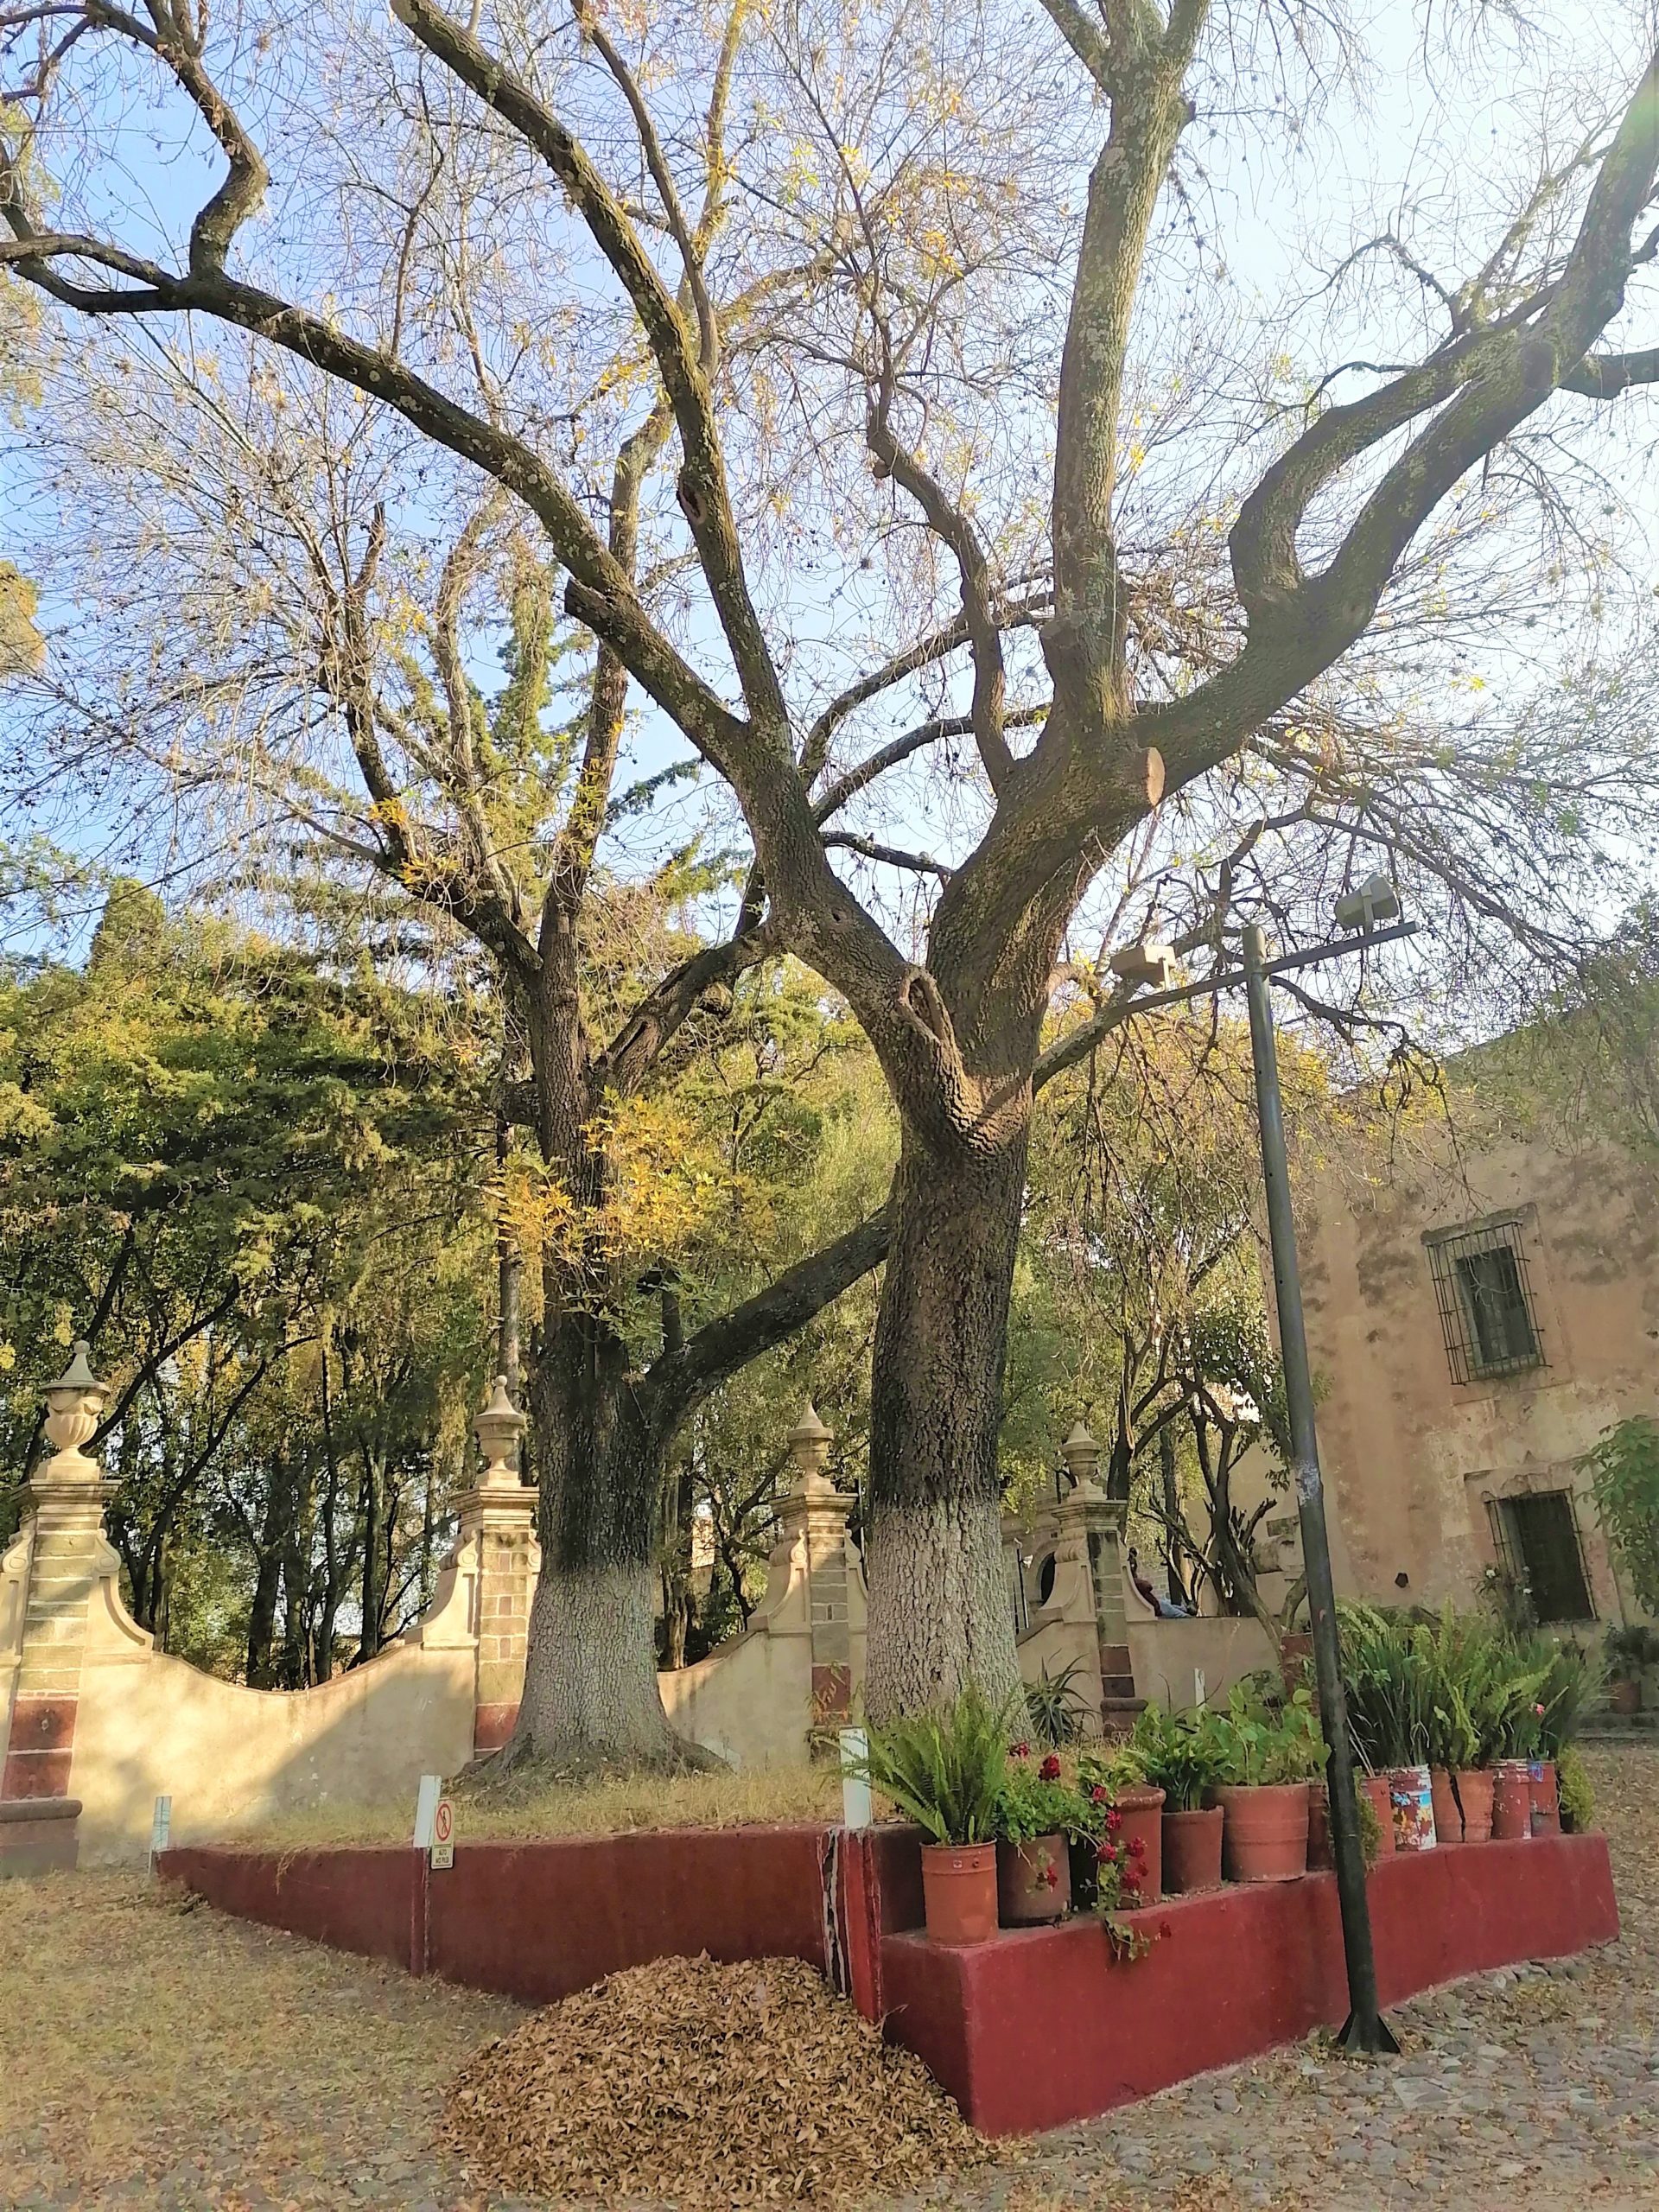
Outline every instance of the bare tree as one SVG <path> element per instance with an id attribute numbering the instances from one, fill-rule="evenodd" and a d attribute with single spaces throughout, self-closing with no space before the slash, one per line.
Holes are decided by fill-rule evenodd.
<path id="1" fill-rule="evenodd" d="M 1191 806 L 1224 813 L 1253 758 L 1287 778 L 1311 822 L 1324 807 L 1414 867 L 1446 861 L 1320 730 L 1385 731 L 1399 710 L 1376 696 L 1382 616 L 1395 657 L 1440 610 L 1432 566 L 1493 528 L 1460 486 L 1559 510 L 1548 428 L 1574 400 L 1599 406 L 1659 374 L 1659 349 L 1599 348 L 1652 257 L 1659 56 L 1631 30 L 1607 120 L 1563 152 L 1547 134 L 1513 205 L 1467 218 L 1444 278 L 1390 226 L 1341 254 L 1341 355 L 1292 391 L 1241 358 L 1213 408 L 1146 396 L 1169 363 L 1134 343 L 1180 270 L 1208 276 L 1194 115 L 1243 159 L 1255 142 L 1255 77 L 1341 73 L 1357 35 L 1295 8 L 1251 13 L 1198 0 L 1042 0 L 1042 11 L 784 4 L 751 27 L 741 239 L 716 249 L 687 198 L 708 135 L 692 118 L 713 60 L 695 8 L 656 10 L 626 56 L 592 0 L 576 0 L 568 26 L 507 5 L 464 22 L 429 0 L 392 0 L 410 47 L 385 64 L 397 98 L 471 112 L 475 142 L 512 181 L 489 253 L 518 259 L 570 330 L 605 277 L 640 336 L 637 413 L 614 442 L 613 483 L 671 446 L 685 612 L 653 608 L 636 567 L 626 497 L 594 503 L 584 467 L 465 328 L 417 343 L 386 309 L 399 268 L 438 253 L 411 218 L 411 245 L 327 295 L 286 233 L 251 272 L 271 171 L 251 122 L 253 73 L 283 54 L 257 111 L 302 174 L 340 76 L 374 41 L 354 12 L 351 60 L 276 10 L 211 22 L 206 7 L 54 3 L 0 10 L 16 71 L 3 189 L 10 268 L 84 315 L 213 317 L 286 349 L 395 413 L 535 516 L 618 696 L 626 675 L 737 795 L 757 863 L 734 946 L 764 927 L 845 995 L 881 1061 L 904 1129 L 873 1376 L 869 1547 L 872 1711 L 928 1700 L 970 1674 L 1001 1689 L 1015 1674 L 998 1552 L 996 1443 L 1005 1334 L 1033 1095 L 1057 969 L 1091 885 Z M 887 546 L 886 640 L 826 702 L 803 697 L 800 607 L 756 580 L 788 540 L 771 519 L 809 480 L 823 533 L 843 499 Z M 176 257 L 109 233 L 117 105 L 136 84 L 170 99 L 217 145 L 225 169 Z M 913 811 L 873 836 L 836 821 L 877 760 L 949 757 L 962 739 L 982 817 L 950 851 L 918 851 Z M 837 756 L 873 703 L 946 670 L 963 679 L 932 714 L 861 760 Z M 788 302 L 761 346 L 733 359 L 713 279 L 726 251 L 728 301 L 775 286 Z M 1408 283 L 1416 317 L 1390 308 L 1374 346 L 1353 348 L 1354 283 Z M 849 883 L 860 863 L 927 885 L 893 928 Z M 1260 827 L 1246 823 L 1205 892 L 1216 945 Z M 1156 512 L 1135 490 L 1148 438 L 1185 452 Z M 571 1613 L 592 1651 L 621 1593 L 601 1576 Z M 582 814 L 549 905 L 588 863 Z M 563 971 L 551 939 L 537 948 L 544 995 Z M 650 1016 L 673 1024 L 700 969 Z M 64 183 L 49 219 L 34 161 Z M 568 207 L 562 225 L 534 191 L 550 179 Z M 803 435 L 787 450 L 774 425 L 792 407 Z M 583 1466 L 626 1440 L 584 1436 Z M 1120 1019 L 1124 995 L 1103 992 L 1096 1023 Z M 1072 222 L 1066 168 L 1085 185 Z"/>

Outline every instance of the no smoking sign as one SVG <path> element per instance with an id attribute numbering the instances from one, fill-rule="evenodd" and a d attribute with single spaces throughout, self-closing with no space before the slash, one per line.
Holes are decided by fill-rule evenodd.
<path id="1" fill-rule="evenodd" d="M 441 1797 L 434 1809 L 429 1863 L 433 1870 L 452 1869 L 454 1863 L 454 1806 L 448 1797 Z"/>

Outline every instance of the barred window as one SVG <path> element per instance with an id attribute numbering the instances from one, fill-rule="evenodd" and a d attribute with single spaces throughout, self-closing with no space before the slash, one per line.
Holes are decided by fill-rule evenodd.
<path id="1" fill-rule="evenodd" d="M 1429 1236 L 1427 1243 L 1444 1341 L 1452 1380 L 1459 1384 L 1546 1364 L 1519 1220 L 1510 1218 Z"/>
<path id="2" fill-rule="evenodd" d="M 1596 1616 L 1571 1491 L 1562 1489 L 1487 1500 L 1496 1550 L 1510 1582 L 1523 1593 L 1535 1618 L 1541 1624 L 1588 1621 Z"/>

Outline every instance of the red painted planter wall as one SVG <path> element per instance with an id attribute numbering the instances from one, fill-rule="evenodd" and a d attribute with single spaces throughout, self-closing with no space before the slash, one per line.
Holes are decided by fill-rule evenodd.
<path id="1" fill-rule="evenodd" d="M 457 1844 L 453 1868 L 431 1873 L 413 1848 L 346 1849 L 280 1855 L 217 1847 L 163 1853 L 160 1870 L 226 1911 L 335 1946 L 535 2003 L 548 2003 L 621 1968 L 666 1955 L 798 1956 L 825 1970 L 829 1937 L 824 1871 L 832 1831 L 821 1826 L 659 1832 L 522 1844 Z"/>
<path id="2" fill-rule="evenodd" d="M 662 1957 L 708 1952 L 720 1961 L 775 1955 L 800 1957 L 823 1970 L 828 1958 L 823 1866 L 830 1830 L 820 1827 L 757 1827 L 715 1831 L 668 1831 L 542 1843 L 458 1845 L 454 1869 L 429 1876 L 428 1968 L 450 1980 L 537 2003 L 550 2002 L 620 1968 Z"/>
<path id="3" fill-rule="evenodd" d="M 535 2003 L 546 2003 L 625 1967 L 664 1955 L 798 1956 L 830 1973 L 865 2012 L 922 2057 L 979 2128 L 990 2134 L 1032 2132 L 1099 2113 L 1207 2069 L 1251 2056 L 1343 2018 L 1347 1995 L 1333 1875 L 1176 1897 L 1132 1918 L 1171 1929 L 1141 1961 L 1117 1962 L 1095 1921 L 1011 1932 L 963 1949 L 932 1945 L 923 1933 L 918 1830 L 893 1827 L 855 1833 L 803 1826 L 458 1846 L 453 1869 L 432 1874 L 413 1849 L 342 1850 L 283 1855 L 215 1849 L 168 1852 L 161 1869 L 222 1909 L 317 1940 Z M 1563 1955 L 1615 1937 L 1619 1925 L 1604 1838 L 1533 1838 L 1383 1859 L 1370 1878 L 1380 1991 L 1385 2005 L 1462 1974 L 1539 1956 Z"/>
<path id="4" fill-rule="evenodd" d="M 1346 1991 L 1334 1875 L 1319 1873 L 1294 1882 L 1224 1888 L 1128 1916 L 1172 1931 L 1136 1962 L 1115 1961 L 1103 1929 L 1079 1922 L 1046 1929 L 1005 1933 L 993 1942 L 955 1950 L 931 1944 L 918 1931 L 883 1937 L 878 1991 L 890 2033 L 919 2054 L 976 2126 L 988 2134 L 1032 2132 L 1097 2113 L 1210 2069 L 1242 2060 L 1344 2018 Z M 1604 1838 L 1595 1835 L 1468 1847 L 1382 1860 L 1370 1879 L 1380 1991 L 1385 2005 L 1453 1977 L 1533 1957 L 1562 1955 L 1617 1936 L 1618 1923 Z"/>
<path id="5" fill-rule="evenodd" d="M 336 1849 L 278 1854 L 211 1848 L 169 1850 L 160 1856 L 160 1872 L 227 1912 L 359 1954 L 385 1958 L 407 1969 L 417 1966 L 420 1859 L 411 1849 L 399 1847 Z"/>

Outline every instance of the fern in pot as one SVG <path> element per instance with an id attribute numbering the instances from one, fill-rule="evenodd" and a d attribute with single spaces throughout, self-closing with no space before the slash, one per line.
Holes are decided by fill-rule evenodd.
<path id="1" fill-rule="evenodd" d="M 996 1838 L 1008 1760 L 1010 1712 L 971 1685 L 949 1705 L 868 1727 L 866 1752 L 849 1767 L 923 1831 L 922 1870 L 927 1931 L 932 1941 L 959 1945 L 989 1940 L 998 1927 Z"/>

